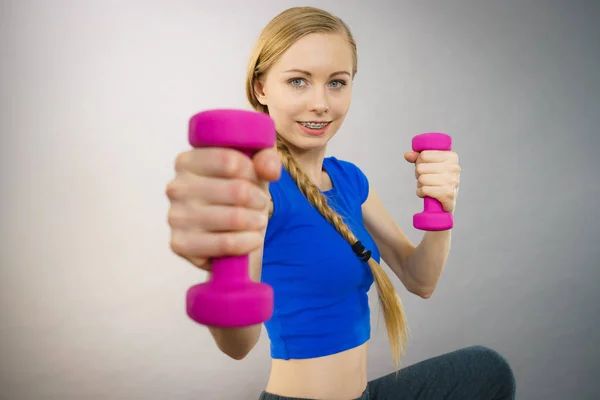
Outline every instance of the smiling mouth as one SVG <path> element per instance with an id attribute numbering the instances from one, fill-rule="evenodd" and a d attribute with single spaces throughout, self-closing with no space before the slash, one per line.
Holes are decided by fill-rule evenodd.
<path id="1" fill-rule="evenodd" d="M 314 129 L 321 129 L 325 128 L 329 123 L 330 125 L 330 121 L 328 122 L 322 121 L 324 122 L 303 122 L 299 121 L 298 123 L 302 125 L 307 128 Z"/>

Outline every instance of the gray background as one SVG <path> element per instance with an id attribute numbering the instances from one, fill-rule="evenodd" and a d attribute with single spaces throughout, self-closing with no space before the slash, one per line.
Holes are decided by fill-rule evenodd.
<path id="1" fill-rule="evenodd" d="M 206 329 L 189 321 L 184 313 L 184 291 L 205 276 L 169 252 L 165 184 L 171 179 L 174 156 L 186 147 L 187 118 L 199 110 L 220 107 L 248 108 L 243 92 L 246 62 L 261 28 L 283 8 L 306 3 L 276 0 L 264 1 L 2 1 L 0 47 L 2 58 L 1 168 L 0 393 L 1 400 L 74 399 L 255 399 L 266 383 L 269 367 L 267 335 L 245 361 L 232 361 L 218 351 Z M 402 157 L 415 133 L 440 130 L 452 135 L 463 169 L 451 258 L 435 295 L 427 301 L 411 296 L 395 282 L 407 308 L 412 337 L 406 364 L 472 344 L 489 345 L 505 355 L 516 371 L 519 399 L 597 399 L 600 391 L 599 308 L 600 223 L 599 219 L 600 81 L 600 7 L 598 1 L 402 1 L 344 2 L 340 0 L 306 2 L 332 11 L 348 21 L 359 43 L 359 67 L 353 105 L 347 122 L 331 144 L 329 153 L 356 163 L 364 170 L 394 217 L 416 243 L 423 234 L 411 227 L 412 214 L 420 210 L 423 202 L 415 196 L 413 169 Z M 369 356 L 369 378 L 375 378 L 393 369 L 380 310 L 372 295 L 374 335 Z"/>

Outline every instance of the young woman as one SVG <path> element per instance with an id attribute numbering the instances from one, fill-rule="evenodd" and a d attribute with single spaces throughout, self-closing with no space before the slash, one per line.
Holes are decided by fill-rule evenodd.
<path id="1" fill-rule="evenodd" d="M 414 246 L 389 215 L 366 176 L 355 164 L 325 155 L 327 145 L 340 128 L 350 107 L 353 80 L 357 72 L 357 46 L 345 22 L 325 11 L 309 7 L 295 7 L 280 13 L 264 29 L 250 61 L 245 92 L 254 110 L 271 115 L 278 134 L 276 148 L 262 151 L 251 160 L 230 149 L 196 149 L 179 154 L 176 165 L 177 176 L 166 189 L 171 202 L 169 221 L 172 228 L 171 249 L 200 268 L 210 271 L 210 257 L 250 253 L 250 277 L 271 284 L 275 293 L 275 312 L 265 324 L 271 344 L 272 370 L 261 400 L 307 399 L 342 400 L 359 399 L 395 400 L 400 399 L 514 399 L 515 383 L 511 369 L 502 356 L 487 347 L 470 347 L 418 363 L 373 381 L 367 382 L 367 342 L 370 336 L 370 314 L 367 293 L 374 282 L 378 293 L 396 366 L 405 348 L 407 332 L 402 305 L 388 276 L 379 264 L 382 258 L 407 290 L 425 299 L 432 295 L 446 261 L 450 246 L 450 231 L 426 232 L 419 246 Z M 456 152 L 405 152 L 406 161 L 416 164 L 417 196 L 437 198 L 448 212 L 454 211 L 460 171 Z M 261 325 L 237 329 L 209 328 L 219 349 L 234 359 L 243 359 L 258 341 Z"/>

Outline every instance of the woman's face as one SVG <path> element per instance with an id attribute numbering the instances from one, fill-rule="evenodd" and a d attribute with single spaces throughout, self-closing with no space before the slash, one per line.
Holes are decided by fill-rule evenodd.
<path id="1" fill-rule="evenodd" d="M 274 120 L 277 131 L 287 143 L 300 150 L 310 150 L 323 148 L 339 129 L 347 114 L 351 101 L 353 58 L 352 48 L 344 36 L 340 34 L 323 34 L 319 33 L 305 36 L 293 44 L 255 85 L 258 101 L 268 107 L 270 116 Z"/>

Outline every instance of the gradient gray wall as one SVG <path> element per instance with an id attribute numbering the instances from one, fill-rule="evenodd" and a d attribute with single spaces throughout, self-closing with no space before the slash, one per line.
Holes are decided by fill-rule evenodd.
<path id="1" fill-rule="evenodd" d="M 248 107 L 244 97 L 245 66 L 252 46 L 264 24 L 283 8 L 304 3 L 293 1 L 87 1 L 2 1 L 0 45 L 2 57 L 1 171 L 2 175 L 0 302 L 0 400 L 256 399 L 270 372 L 266 334 L 249 357 L 238 363 L 219 353 L 206 329 L 189 321 L 184 313 L 184 291 L 205 276 L 169 252 L 165 184 L 172 178 L 174 155 L 185 148 L 187 119 L 198 110 L 219 107 Z M 347 21 L 357 37 L 360 59 L 353 106 L 345 126 L 330 146 L 330 153 L 361 165 L 393 215 L 415 242 L 422 234 L 411 227 L 412 214 L 420 210 L 423 202 L 415 196 L 413 169 L 402 159 L 413 135 L 427 131 L 445 131 L 453 136 L 463 169 L 452 254 L 436 294 L 429 300 L 418 299 L 397 285 L 407 308 L 413 338 L 405 363 L 411 363 L 470 344 L 483 344 L 501 351 L 515 368 L 519 399 L 597 399 L 600 391 L 599 310 L 600 233 L 599 206 L 600 46 L 599 1 L 432 1 L 344 2 L 340 0 L 308 2 L 335 12 Z M 374 335 L 369 356 L 369 378 L 390 372 L 393 366 L 377 302 L 372 296 Z"/>

